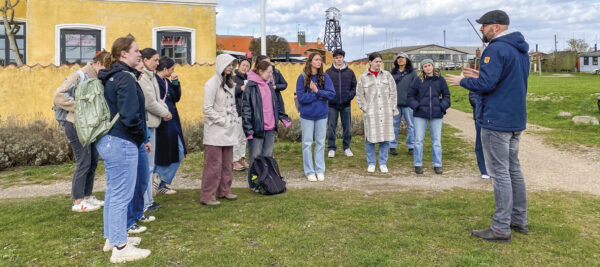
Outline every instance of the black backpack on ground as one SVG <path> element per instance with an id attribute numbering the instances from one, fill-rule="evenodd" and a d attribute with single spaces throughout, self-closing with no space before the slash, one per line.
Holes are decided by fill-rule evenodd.
<path id="1" fill-rule="evenodd" d="M 252 164 L 250 171 L 252 175 L 252 181 L 261 194 L 268 195 L 280 194 L 286 191 L 286 183 L 280 173 L 276 160 L 272 157 L 268 157 L 258 156 Z"/>

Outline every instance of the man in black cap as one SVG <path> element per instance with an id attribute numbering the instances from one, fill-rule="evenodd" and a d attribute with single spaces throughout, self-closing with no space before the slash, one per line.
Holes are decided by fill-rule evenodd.
<path id="1" fill-rule="evenodd" d="M 481 102 L 475 113 L 476 119 L 481 128 L 481 139 L 483 147 L 486 168 L 493 181 L 495 201 L 495 211 L 490 228 L 472 231 L 472 235 L 490 241 L 511 242 L 511 229 L 523 234 L 528 234 L 526 188 L 518 157 L 519 143 L 521 133 L 526 127 L 526 105 L 527 83 L 529 71 L 529 59 L 528 54 L 529 46 L 520 32 L 514 31 L 508 31 L 509 17 L 504 11 L 494 10 L 483 15 L 477 22 L 482 24 L 480 30 L 483 35 L 483 41 L 490 43 L 482 54 L 480 70 L 466 69 L 459 75 L 446 75 L 446 80 L 452 85 L 459 85 L 480 96 Z"/>

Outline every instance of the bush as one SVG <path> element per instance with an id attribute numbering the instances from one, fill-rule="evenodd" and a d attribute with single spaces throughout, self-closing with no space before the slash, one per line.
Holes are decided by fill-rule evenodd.
<path id="1" fill-rule="evenodd" d="M 73 154 L 63 129 L 55 123 L 50 126 L 44 121 L 36 121 L 25 125 L 21 122 L 10 119 L 0 124 L 0 170 L 16 166 L 56 164 L 63 163 L 67 161 L 73 160 Z"/>

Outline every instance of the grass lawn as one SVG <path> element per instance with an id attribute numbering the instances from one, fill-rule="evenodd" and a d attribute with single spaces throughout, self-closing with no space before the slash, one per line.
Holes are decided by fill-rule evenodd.
<path id="1" fill-rule="evenodd" d="M 48 184 L 57 181 L 71 181 L 75 163 L 68 163 L 60 165 L 53 165 L 37 167 L 17 167 L 0 172 L 0 187 L 6 188 L 11 186 L 31 184 Z M 444 169 L 453 170 L 467 168 L 476 168 L 475 155 L 473 151 L 474 145 L 453 135 L 459 131 L 445 124 L 442 133 L 442 144 Z M 359 172 L 366 172 L 367 165 L 363 137 L 357 136 L 352 138 L 351 148 L 356 156 L 349 158 L 343 155 L 341 139 L 337 139 L 337 155 L 335 159 L 326 158 L 326 166 L 328 175 L 340 170 L 355 170 Z M 277 141 L 274 149 L 274 153 L 282 171 L 292 170 L 299 173 L 303 173 L 301 142 Z M 186 178 L 201 179 L 203 167 L 203 153 L 197 152 L 188 155 L 184 160 L 178 173 L 184 174 Z M 401 142 L 398 147 L 399 151 L 399 156 L 389 156 L 388 165 L 392 171 L 400 169 L 407 172 L 412 172 L 412 155 L 408 154 L 404 142 L 406 135 L 398 135 Z M 423 161 L 426 168 L 432 167 L 431 160 L 431 143 L 428 132 L 425 140 L 424 157 Z M 100 175 L 104 175 L 104 166 L 101 160 L 96 172 Z M 245 178 L 245 172 L 235 172 L 237 178 Z M 390 175 L 383 175 L 378 172 L 374 175 L 385 177 Z"/>
<path id="2" fill-rule="evenodd" d="M 395 266 L 463 266 L 475 265 L 498 266 L 600 266 L 600 229 L 599 218 L 600 203 L 599 198 L 575 193 L 546 192 L 529 194 L 529 220 L 531 235 L 513 233 L 512 244 L 491 243 L 470 237 L 470 230 L 488 227 L 493 210 L 493 196 L 491 192 L 464 190 L 437 192 L 414 191 L 381 193 L 370 195 L 354 191 L 335 191 L 308 189 L 289 191 L 281 195 L 267 197 L 255 194 L 246 189 L 233 189 L 241 198 L 237 201 L 223 203 L 222 207 L 212 208 L 199 205 L 199 190 L 181 190 L 177 195 L 157 197 L 163 207 L 153 214 L 158 220 L 149 224 L 149 230 L 139 235 L 143 239 L 140 247 L 153 250 L 151 257 L 131 264 L 137 266 Z M 71 212 L 69 195 L 20 200 L 0 200 L 0 265 L 90 266 L 109 265 L 110 253 L 101 252 L 104 241 L 102 234 L 102 211 L 83 214 Z"/>
<path id="3" fill-rule="evenodd" d="M 545 73 L 541 76 L 537 74 L 530 74 L 528 86 L 527 111 L 528 123 L 534 124 L 552 129 L 553 130 L 540 132 L 547 137 L 547 141 L 552 144 L 566 146 L 573 144 L 578 144 L 600 148 L 600 127 L 592 125 L 576 125 L 572 122 L 571 117 L 557 117 L 558 113 L 563 111 L 570 112 L 574 116 L 593 116 L 600 119 L 600 115 L 597 105 L 597 95 L 600 91 L 600 76 L 582 73 L 575 73 L 573 77 L 546 77 L 552 73 Z M 460 87 L 451 87 L 452 107 L 467 112 L 473 112 L 468 100 L 468 91 Z"/>

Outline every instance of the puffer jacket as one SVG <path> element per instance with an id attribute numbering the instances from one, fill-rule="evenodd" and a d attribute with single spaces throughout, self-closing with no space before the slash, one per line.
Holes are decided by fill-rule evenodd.
<path id="1" fill-rule="evenodd" d="M 203 141 L 205 145 L 218 146 L 233 146 L 239 143 L 235 129 L 237 117 L 238 117 L 235 105 L 234 85 L 230 87 L 226 85 L 222 88 L 221 84 L 223 79 L 222 74 L 229 64 L 230 64 L 236 59 L 229 54 L 222 54 L 216 57 L 215 69 L 216 74 L 205 83 L 204 94 L 203 111 L 205 116 L 204 133 Z"/>
<path id="2" fill-rule="evenodd" d="M 145 100 L 145 106 L 147 113 L 147 124 L 149 128 L 155 128 L 159 126 L 162 118 L 168 115 L 169 110 L 166 104 L 159 96 L 159 88 L 156 77 L 154 72 L 149 70 L 145 67 L 144 67 L 141 78 L 138 82 L 140 85 L 144 94 Z"/>
<path id="3" fill-rule="evenodd" d="M 332 65 L 326 72 L 329 76 L 333 83 L 336 94 L 334 99 L 329 101 L 329 106 L 344 107 L 350 106 L 351 102 L 354 98 L 356 94 L 356 88 L 357 82 L 355 74 L 346 64 L 341 68 L 338 69 L 333 63 Z"/>
<path id="4" fill-rule="evenodd" d="M 407 107 L 408 105 L 407 98 L 409 89 L 413 82 L 417 79 L 419 79 L 416 71 L 414 71 L 411 60 L 408 57 L 406 60 L 406 66 L 404 71 L 399 71 L 399 66 L 397 62 L 399 55 L 394 62 L 395 67 L 391 73 L 396 83 L 397 93 L 397 105 L 400 107 Z"/>
<path id="5" fill-rule="evenodd" d="M 450 92 L 444 78 L 437 75 L 425 77 L 425 80 L 417 79 L 410 88 L 408 95 L 408 101 L 409 105 L 414 111 L 412 116 L 427 119 L 443 118 L 451 104 L 450 99 Z"/>
<path id="6" fill-rule="evenodd" d="M 258 83 L 249 79 L 246 86 L 243 97 L 242 114 L 243 128 L 244 132 L 247 137 L 251 135 L 254 137 L 263 138 L 264 136 L 264 121 L 262 97 Z M 284 113 L 279 107 L 279 102 L 271 83 L 268 84 L 271 91 L 271 96 L 273 103 L 273 110 L 275 122 L 275 127 L 274 131 L 278 131 L 278 121 L 281 120 L 291 121 L 287 114 Z"/>

